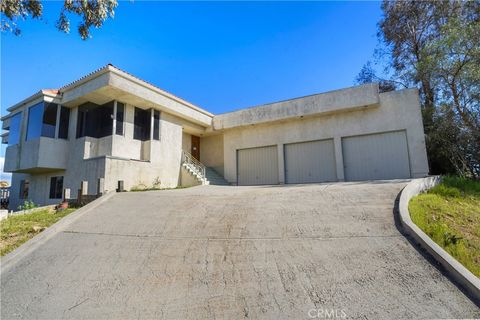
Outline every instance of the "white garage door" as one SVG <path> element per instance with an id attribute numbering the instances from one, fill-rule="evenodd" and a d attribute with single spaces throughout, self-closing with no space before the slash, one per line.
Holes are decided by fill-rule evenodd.
<path id="1" fill-rule="evenodd" d="M 266 147 L 262 147 L 237 150 L 237 179 L 238 185 L 251 185 L 274 184 L 279 184 L 278 175 L 278 159 L 277 146 L 268 146 Z"/>
<path id="2" fill-rule="evenodd" d="M 287 144 L 284 146 L 285 162 L 285 173 L 286 183 L 310 183 L 332 181 L 336 181 L 337 179 L 333 139 L 327 139 L 329 140 L 313 141 L 299 143 Z"/>
<path id="3" fill-rule="evenodd" d="M 410 178 L 410 173 L 409 158 L 405 131 L 392 132 L 359 136 L 348 137 L 342 139 L 343 157 L 344 161 L 345 179 L 349 181 L 387 179 Z"/>

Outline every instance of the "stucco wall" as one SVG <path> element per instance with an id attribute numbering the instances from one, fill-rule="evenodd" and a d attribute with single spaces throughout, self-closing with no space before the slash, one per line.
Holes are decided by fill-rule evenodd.
<path id="1" fill-rule="evenodd" d="M 298 118 L 289 121 L 257 125 L 228 130 L 224 131 L 224 176 L 230 183 L 236 183 L 236 150 L 238 149 L 271 145 L 278 145 L 279 161 L 279 182 L 284 183 L 283 144 L 288 143 L 330 138 L 334 138 L 337 173 L 339 181 L 344 180 L 344 174 L 341 141 L 341 137 L 406 129 L 412 177 L 421 177 L 428 174 L 428 167 L 418 93 L 417 89 L 407 89 L 380 94 L 380 107 L 368 108 L 357 111 L 343 112 L 336 114 L 302 119 Z"/>
<path id="2" fill-rule="evenodd" d="M 97 190 L 97 184 L 98 178 L 105 178 L 105 190 L 116 190 L 118 181 L 123 179 L 125 189 L 129 189 L 138 184 L 144 184 L 149 187 L 153 185 L 155 179 L 159 179 L 162 187 L 176 187 L 180 182 L 180 173 L 182 142 L 182 130 L 183 120 L 175 116 L 163 112 L 160 121 L 160 140 L 155 140 L 142 142 L 133 139 L 133 106 L 128 106 L 125 127 L 124 136 L 114 135 L 98 139 L 87 137 L 76 139 L 76 128 L 77 108 L 72 108 L 69 132 L 69 141 L 63 141 L 66 145 L 65 150 L 59 157 L 66 157 L 66 170 L 61 172 L 64 177 L 64 188 L 71 188 L 71 198 L 76 198 L 82 181 L 88 181 L 88 194 L 95 194 Z M 19 199 L 19 180 L 24 179 L 31 181 L 31 199 L 41 205 L 55 203 L 59 200 L 48 200 L 49 184 L 49 178 L 52 174 L 25 174 L 14 173 L 12 178 L 14 191 L 12 191 L 10 208 L 15 209 L 22 200 Z"/>
<path id="3" fill-rule="evenodd" d="M 36 204 L 41 206 L 45 205 L 58 204 L 62 199 L 49 199 L 50 183 L 50 178 L 56 176 L 64 176 L 65 171 L 58 171 L 41 174 L 17 174 L 12 175 L 12 187 L 10 197 L 9 209 L 12 210 L 17 211 L 19 205 L 23 204 L 25 200 L 31 200 Z M 29 180 L 29 193 L 27 199 L 25 199 L 19 199 L 21 180 Z"/>
<path id="4" fill-rule="evenodd" d="M 214 168 L 217 172 L 223 175 L 224 167 L 224 141 L 223 134 L 216 135 L 203 137 L 200 140 L 200 155 L 201 161 L 205 166 Z"/>
<path id="5" fill-rule="evenodd" d="M 191 153 L 191 134 L 190 134 L 183 132 L 182 135 L 182 150 L 187 151 L 185 152 Z"/>
<path id="6" fill-rule="evenodd" d="M 106 158 L 105 188 L 109 190 L 115 190 L 117 187 L 118 180 L 123 180 L 125 189 L 129 190 L 133 187 L 141 184 L 150 187 L 157 178 L 161 183 L 161 187 L 176 187 L 179 183 L 180 167 L 181 161 L 182 131 L 181 120 L 176 117 L 163 112 L 160 121 L 160 140 L 153 140 L 144 142 L 144 152 L 149 154 L 149 161 L 138 161 L 133 158 L 130 159 L 123 156 L 124 154 L 118 153 L 119 157 Z M 123 149 L 128 147 L 130 143 L 133 147 L 137 141 L 132 139 L 125 138 Z M 125 137 L 133 137 L 133 127 L 126 126 Z"/>
<path id="7" fill-rule="evenodd" d="M 108 155 L 130 159 L 143 160 L 149 160 L 142 156 L 142 141 L 133 139 L 134 125 L 134 113 L 135 107 L 126 103 L 124 113 L 124 126 L 123 135 L 113 135 L 112 148 L 112 152 Z"/>
<path id="8" fill-rule="evenodd" d="M 181 167 L 180 178 L 180 185 L 184 187 L 196 186 L 201 184 L 201 183 L 183 167 Z"/>

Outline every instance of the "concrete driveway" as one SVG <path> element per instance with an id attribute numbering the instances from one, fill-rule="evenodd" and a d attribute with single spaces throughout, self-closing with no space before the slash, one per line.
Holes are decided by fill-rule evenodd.
<path id="1" fill-rule="evenodd" d="M 394 223 L 393 206 L 396 197 L 406 182 L 389 182 L 260 187 L 232 187 L 208 186 L 179 190 L 119 194 L 93 211 L 87 213 L 4 273 L 1 280 L 1 319 L 26 318 L 51 319 L 63 318 L 92 319 L 235 319 L 241 318 L 298 319 L 325 318 L 326 312 L 342 317 L 368 319 L 457 318 L 480 318 L 480 311 L 465 295 L 422 256 L 398 231 Z"/>

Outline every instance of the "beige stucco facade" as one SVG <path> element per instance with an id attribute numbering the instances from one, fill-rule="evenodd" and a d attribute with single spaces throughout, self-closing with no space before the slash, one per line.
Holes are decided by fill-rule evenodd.
<path id="1" fill-rule="evenodd" d="M 224 149 L 225 178 L 232 183 L 236 183 L 236 150 L 240 149 L 273 145 L 277 145 L 280 183 L 285 183 L 283 153 L 284 144 L 306 141 L 329 139 L 333 138 L 335 147 L 336 172 L 339 181 L 345 181 L 344 173 L 341 138 L 345 137 L 400 130 L 406 130 L 410 159 L 411 177 L 415 178 L 424 176 L 428 174 L 428 164 L 417 89 L 408 89 L 378 94 L 379 98 L 377 103 L 346 111 L 340 110 L 336 113 L 306 117 L 298 116 L 286 120 L 282 119 L 270 122 L 237 127 L 223 131 Z M 257 111 L 264 117 L 273 116 L 268 114 L 277 112 L 275 106 L 261 106 Z M 298 106 L 302 103 L 309 103 L 302 99 L 291 103 Z M 233 119 L 218 119 L 222 121 L 231 123 L 239 120 Z M 219 117 L 230 118 L 232 114 L 226 114 Z M 334 93 L 342 95 L 341 91 Z"/>
<path id="2" fill-rule="evenodd" d="M 105 191 L 116 190 L 119 181 L 123 181 L 126 190 L 136 187 L 160 186 L 165 188 L 203 183 L 184 167 L 183 152 L 190 152 L 192 145 L 192 136 L 200 138 L 200 160 L 202 164 L 220 174 L 231 184 L 237 184 L 237 153 L 240 149 L 277 145 L 278 183 L 285 183 L 284 145 L 290 143 L 326 139 L 333 139 L 336 176 L 339 181 L 345 180 L 342 141 L 344 137 L 401 130 L 405 132 L 407 141 L 410 177 L 420 177 L 428 174 L 428 168 L 423 129 L 417 90 L 410 89 L 378 94 L 378 85 L 371 84 L 304 97 L 223 114 L 216 116 L 179 98 L 149 84 L 115 67 L 109 65 L 56 91 L 42 91 L 8 109 L 10 114 L 2 118 L 4 130 L 9 130 L 12 116 L 22 111 L 19 142 L 8 146 L 6 152 L 5 171 L 13 172 L 10 208 L 14 209 L 25 200 L 19 198 L 21 181 L 29 181 L 28 198 L 40 205 L 58 203 L 60 199 L 49 199 L 50 178 L 56 176 L 63 176 L 63 188 L 69 188 L 73 199 L 76 195 L 82 181 L 88 181 L 88 194 L 96 194 L 98 178 L 103 178 Z M 51 102 L 69 108 L 68 139 L 59 139 L 57 129 L 55 137 L 41 137 L 31 140 L 26 139 L 27 123 L 29 108 L 41 101 Z M 112 134 L 99 138 L 88 136 L 77 137 L 79 106 L 88 102 L 100 105 L 114 101 Z M 150 111 L 150 139 L 142 140 L 134 139 L 135 107 Z M 159 129 L 159 139 L 153 139 L 154 111 L 160 112 Z M 119 124 L 116 119 L 117 102 L 125 105 L 123 121 Z M 116 134 L 116 125 L 124 126 L 121 134 Z M 8 141 L 8 132 L 2 135 L 4 143 Z"/>

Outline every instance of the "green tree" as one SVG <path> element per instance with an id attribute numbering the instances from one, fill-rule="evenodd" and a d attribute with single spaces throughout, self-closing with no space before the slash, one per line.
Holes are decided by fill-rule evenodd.
<path id="1" fill-rule="evenodd" d="M 117 0 L 65 0 L 57 21 L 56 26 L 59 30 L 66 33 L 70 33 L 70 20 L 69 16 L 74 15 L 80 17 L 80 21 L 77 27 L 78 32 L 83 40 L 91 38 L 90 27 L 100 28 L 106 19 L 114 17 L 114 10 L 118 4 Z M 11 32 L 16 35 L 20 35 L 21 30 L 18 24 L 18 20 L 24 20 L 30 17 L 34 19 L 41 19 L 43 12 L 43 6 L 40 0 L 1 0 L 0 8 L 1 16 L 0 28 L 2 32 Z"/>
<path id="2" fill-rule="evenodd" d="M 476 177 L 480 177 L 480 135 L 479 130 L 480 68 L 479 50 L 480 42 L 480 1 L 390 1 L 384 0 L 382 4 L 383 16 L 379 23 L 378 37 L 380 42 L 380 48 L 376 54 L 377 63 L 383 63 L 389 75 L 388 80 L 394 83 L 401 83 L 406 86 L 419 88 L 421 98 L 422 112 L 431 173 L 454 173 Z M 362 69 L 356 81 L 366 81 L 361 76 L 366 71 Z"/>

